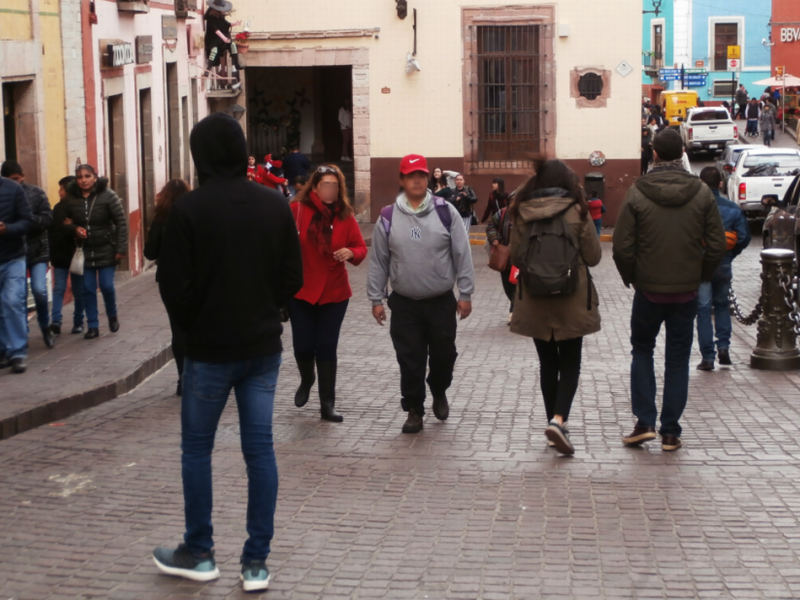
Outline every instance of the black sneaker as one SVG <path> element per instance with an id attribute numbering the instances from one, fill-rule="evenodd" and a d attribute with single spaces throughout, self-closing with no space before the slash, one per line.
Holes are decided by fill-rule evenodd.
<path id="1" fill-rule="evenodd" d="M 74 325 L 71 331 L 72 334 L 80 334 L 84 332 L 84 328 L 83 325 Z"/>
<path id="2" fill-rule="evenodd" d="M 53 332 L 50 327 L 42 328 L 42 334 L 44 342 L 47 348 L 52 349 L 55 345 L 55 337 Z"/>
<path id="3" fill-rule="evenodd" d="M 97 328 L 92 328 L 90 327 L 85 335 L 84 334 L 84 339 L 95 339 L 99 337 L 99 329 Z"/>
<path id="4" fill-rule="evenodd" d="M 569 439 L 569 432 L 555 420 L 552 420 L 544 432 L 549 441 L 553 442 L 555 448 L 559 453 L 567 455 L 574 455 L 574 448 Z"/>
<path id="5" fill-rule="evenodd" d="M 726 347 L 718 350 L 718 358 L 720 365 L 730 366 L 732 365 L 732 361 L 730 357 L 729 351 Z"/>
<path id="6" fill-rule="evenodd" d="M 4 369 L 10 367 L 11 365 L 11 359 L 4 355 L 0 357 L 0 369 Z"/>
<path id="7" fill-rule="evenodd" d="M 15 358 L 10 360 L 11 372 L 15 374 L 22 374 L 26 372 L 26 365 L 23 358 Z"/>
<path id="8" fill-rule="evenodd" d="M 201 582 L 208 582 L 219 578 L 220 574 L 215 562 L 213 550 L 205 555 L 198 557 L 194 556 L 185 544 L 180 544 L 177 549 L 158 547 L 153 551 L 153 559 L 158 569 L 163 573 Z"/>
<path id="9" fill-rule="evenodd" d="M 240 577 L 243 583 L 243 590 L 247 592 L 264 590 L 268 589 L 270 574 L 266 565 L 265 561 L 255 561 L 242 562 L 242 568 Z"/>
<path id="10" fill-rule="evenodd" d="M 59 322 L 52 322 L 50 326 L 50 330 L 52 334 L 57 336 L 62 334 L 61 333 L 61 323 Z"/>
<path id="11" fill-rule="evenodd" d="M 114 333 L 118 332 L 120 328 L 120 324 L 117 316 L 113 316 L 115 317 L 109 317 L 109 328 L 112 333 Z"/>

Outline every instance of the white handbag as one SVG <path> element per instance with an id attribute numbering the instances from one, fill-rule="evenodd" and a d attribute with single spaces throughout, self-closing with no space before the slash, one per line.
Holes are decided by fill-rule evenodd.
<path id="1" fill-rule="evenodd" d="M 81 276 L 84 274 L 84 267 L 85 259 L 83 249 L 81 246 L 77 246 L 71 261 L 69 269 L 70 273 Z"/>

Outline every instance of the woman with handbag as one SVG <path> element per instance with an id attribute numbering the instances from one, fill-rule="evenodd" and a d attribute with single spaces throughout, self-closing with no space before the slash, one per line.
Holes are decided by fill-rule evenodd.
<path id="1" fill-rule="evenodd" d="M 490 194 L 485 211 L 481 220 L 481 224 L 487 223 L 491 216 L 498 213 L 507 206 L 508 200 L 508 194 L 505 193 L 504 186 L 504 179 L 500 178 L 494 178 L 492 184 L 492 191 Z"/>
<path id="2" fill-rule="evenodd" d="M 502 285 L 505 293 L 510 303 L 508 322 L 510 326 L 514 305 L 514 298 L 516 291 L 516 284 L 511 281 L 510 243 L 512 222 L 509 216 L 509 210 L 513 201 L 514 194 L 507 200 L 508 206 L 492 214 L 486 227 L 487 239 L 490 249 L 489 267 L 493 270 L 500 272 Z"/>
<path id="3" fill-rule="evenodd" d="M 583 191 L 574 172 L 561 160 L 548 160 L 537 170 L 537 174 L 519 189 L 508 215 L 513 222 L 510 247 L 512 262 L 523 262 L 521 257 L 530 255 L 529 244 L 538 244 L 536 264 L 515 264 L 521 271 L 511 325 L 511 332 L 533 339 L 540 362 L 540 383 L 548 421 L 545 436 L 558 452 L 568 455 L 574 454 L 567 424 L 580 376 L 583 337 L 600 331 L 599 299 L 588 269 L 600 263 L 602 251 Z M 541 288 L 541 280 L 524 274 L 541 275 L 540 265 L 549 265 L 551 271 L 561 266 L 557 260 L 568 255 L 571 259 L 564 266 L 575 265 L 567 271 L 571 291 L 557 294 Z M 537 229 L 550 227 L 549 231 L 562 233 L 548 236 L 545 244 L 536 233 Z"/>
<path id="4" fill-rule="evenodd" d="M 298 192 L 290 206 L 297 224 L 303 260 L 304 287 L 290 300 L 289 310 L 293 336 L 294 352 L 301 378 L 301 383 L 295 395 L 295 405 L 300 408 L 307 403 L 315 380 L 315 362 L 319 381 L 321 419 L 340 423 L 344 418 L 335 411 L 335 393 L 337 370 L 337 350 L 340 331 L 352 293 L 345 263 L 358 265 L 367 257 L 367 249 L 348 197 L 345 179 L 338 167 L 323 165 L 314 172 L 308 184 Z"/>
<path id="5" fill-rule="evenodd" d="M 120 327 L 117 311 L 114 278 L 116 266 L 127 255 L 128 235 L 128 224 L 124 209 L 116 193 L 108 187 L 108 178 L 98 177 L 96 171 L 91 165 L 85 164 L 76 168 L 76 182 L 68 186 L 64 215 L 69 221 L 62 222 L 60 226 L 76 240 L 77 247 L 70 270 L 74 273 L 81 270 L 79 262 L 83 261 L 84 299 L 88 328 L 85 339 L 99 338 L 99 318 L 97 296 L 98 283 L 104 299 L 110 330 L 116 333 Z"/>
<path id="6" fill-rule="evenodd" d="M 190 185 L 181 179 L 171 179 L 156 196 L 156 206 L 153 219 L 144 248 L 144 256 L 149 260 L 157 261 L 161 252 L 162 242 L 166 229 L 167 219 L 176 200 L 191 190 Z M 176 396 L 182 396 L 183 367 L 185 355 L 185 333 L 178 325 L 174 316 L 167 311 L 172 335 L 172 351 L 179 377 L 177 385 Z M 160 279 L 157 267 L 155 281 Z"/>

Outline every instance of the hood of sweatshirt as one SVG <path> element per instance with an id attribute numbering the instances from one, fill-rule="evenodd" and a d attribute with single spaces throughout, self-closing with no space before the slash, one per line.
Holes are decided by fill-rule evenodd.
<path id="1" fill-rule="evenodd" d="M 411 209 L 409 205 L 404 192 L 402 192 L 397 196 L 395 204 L 403 213 L 411 215 L 422 216 L 434 210 L 434 201 L 435 199 L 429 189 L 426 198 L 426 206 L 421 210 L 416 212 Z"/>
<path id="2" fill-rule="evenodd" d="M 575 203 L 575 200 L 569 196 L 569 192 L 561 188 L 548 188 L 537 190 L 531 197 L 521 202 L 519 209 L 519 217 L 522 222 L 528 222 L 552 218 L 566 210 Z"/>
<path id="3" fill-rule="evenodd" d="M 194 126 L 190 136 L 190 145 L 192 154 L 197 170 L 200 185 L 210 180 L 228 180 L 247 176 L 248 155 L 245 136 L 241 126 L 234 118 L 226 114 L 218 112 L 210 115 L 203 119 Z"/>
<path id="4" fill-rule="evenodd" d="M 657 166 L 654 170 L 638 179 L 635 183 L 636 188 L 650 200 L 662 206 L 669 207 L 677 207 L 684 206 L 701 191 L 703 183 L 698 177 L 686 171 L 682 168 L 662 167 Z"/>

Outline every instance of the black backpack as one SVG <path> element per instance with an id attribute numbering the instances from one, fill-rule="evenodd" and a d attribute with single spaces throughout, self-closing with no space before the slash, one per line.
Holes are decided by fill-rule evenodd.
<path id="1" fill-rule="evenodd" d="M 580 258 L 579 243 L 571 227 L 565 222 L 565 211 L 551 218 L 533 221 L 524 226 L 523 240 L 511 257 L 512 264 L 518 268 L 519 294 L 522 299 L 523 288 L 531 296 L 569 296 L 577 290 L 579 280 Z"/>

